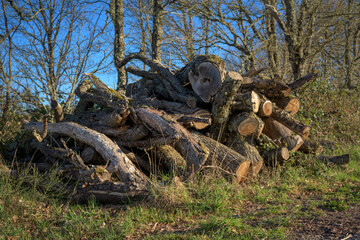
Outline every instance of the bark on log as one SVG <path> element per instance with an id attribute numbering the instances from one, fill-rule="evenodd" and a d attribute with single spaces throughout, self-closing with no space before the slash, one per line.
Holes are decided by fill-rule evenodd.
<path id="1" fill-rule="evenodd" d="M 291 89 L 292 91 L 296 91 L 301 88 L 301 87 L 307 83 L 308 83 L 314 80 L 318 77 L 318 74 L 316 73 L 310 73 L 305 76 L 300 78 L 289 84 L 288 85 Z"/>
<path id="2" fill-rule="evenodd" d="M 233 175 L 233 180 L 239 183 L 244 181 L 249 178 L 253 176 L 253 171 L 251 165 L 252 164 L 251 160 L 245 157 L 237 152 L 226 146 L 212 139 L 207 137 L 200 134 L 194 135 L 209 149 L 211 149 L 210 155 L 207 162 L 207 165 L 216 166 L 220 167 L 221 169 L 225 170 L 225 173 Z"/>
<path id="3" fill-rule="evenodd" d="M 263 133 L 272 139 L 273 139 L 276 144 L 280 147 L 287 147 L 289 151 L 293 152 L 297 151 L 300 146 L 304 143 L 304 141 L 300 136 L 296 134 L 288 128 L 280 123 L 276 121 L 271 118 L 266 118 L 268 119 L 264 119 L 265 127 L 264 125 Z"/>
<path id="4" fill-rule="evenodd" d="M 323 148 L 321 144 L 317 142 L 310 140 L 305 140 L 305 141 L 301 146 L 299 149 L 299 151 L 300 151 L 307 154 L 313 154 L 317 155 L 323 152 Z"/>
<path id="5" fill-rule="evenodd" d="M 145 189 L 147 184 L 147 179 L 145 175 L 134 166 L 132 162 L 128 158 L 115 143 L 103 134 L 97 132 L 93 130 L 80 125 L 75 123 L 67 122 L 62 122 L 54 124 L 48 124 L 48 132 L 50 133 L 76 137 L 76 139 L 82 142 L 95 148 L 97 152 L 99 152 L 104 159 L 110 163 L 108 167 L 108 172 L 115 172 L 121 180 L 128 185 L 129 190 Z M 31 122 L 24 125 L 24 129 L 29 130 L 35 129 L 38 131 L 42 131 L 43 123 L 31 123 Z M 113 170 L 109 169 L 113 167 Z"/>
<path id="6" fill-rule="evenodd" d="M 235 96 L 235 101 L 231 102 L 233 111 L 234 110 L 243 111 L 251 111 L 257 113 L 259 110 L 260 105 L 261 101 L 259 96 L 256 92 L 252 91 L 245 93 L 237 93 L 236 98 Z"/>
<path id="7" fill-rule="evenodd" d="M 171 117 L 175 118 L 177 122 L 178 122 L 182 125 L 187 128 L 194 128 L 198 130 L 204 129 L 210 126 L 212 121 L 211 114 L 210 112 L 206 110 L 201 109 L 196 112 L 192 114 L 170 114 Z"/>
<path id="8" fill-rule="evenodd" d="M 221 90 L 215 97 L 212 106 L 213 123 L 211 126 L 211 131 L 214 139 L 221 139 L 223 131 L 224 131 L 226 126 L 229 119 L 231 108 L 231 104 L 234 100 L 239 89 L 242 83 L 242 77 L 239 73 L 235 72 L 228 72 L 223 83 Z"/>
<path id="9" fill-rule="evenodd" d="M 269 98 L 278 97 L 285 97 L 289 96 L 291 92 L 291 88 L 286 85 L 279 82 L 276 82 L 275 85 L 275 87 L 266 89 L 264 95 Z"/>
<path id="10" fill-rule="evenodd" d="M 243 136 L 247 136 L 257 131 L 261 126 L 262 125 L 260 121 L 261 121 L 252 111 L 251 113 L 245 112 L 240 112 L 242 113 L 235 114 L 231 119 L 229 123 L 229 130 L 237 133 Z"/>
<path id="11" fill-rule="evenodd" d="M 299 110 L 300 106 L 300 102 L 299 99 L 293 96 L 288 96 L 290 97 L 280 98 L 273 98 L 273 100 L 276 104 L 276 106 L 286 111 L 291 115 L 295 115 Z"/>
<path id="12" fill-rule="evenodd" d="M 273 167 L 282 166 L 285 161 L 289 159 L 289 155 L 290 156 L 288 148 L 284 147 L 279 148 L 271 149 L 270 149 L 263 151 L 260 153 L 262 156 L 264 160 L 265 165 L 268 166 Z"/>
<path id="13" fill-rule="evenodd" d="M 168 115 L 158 111 L 148 108 L 137 108 L 136 111 L 137 115 L 142 121 L 155 130 L 159 133 L 170 137 L 178 139 L 175 145 L 175 149 L 186 159 L 187 163 L 187 174 L 189 175 L 197 172 L 200 168 L 205 162 L 208 157 L 209 153 L 209 149 L 205 146 L 199 141 L 189 132 L 185 128 L 179 124 L 173 121 Z"/>
<path id="14" fill-rule="evenodd" d="M 257 175 L 260 171 L 263 165 L 263 159 L 256 148 L 246 141 L 245 138 L 236 134 L 232 134 L 227 141 L 226 145 L 243 156 L 251 160 L 252 164 L 251 165 L 251 173 L 253 177 L 257 176 Z"/>
<path id="15" fill-rule="evenodd" d="M 256 76 L 262 72 L 267 69 L 266 67 L 264 68 L 256 69 L 252 69 L 247 72 L 243 74 L 243 77 L 248 77 L 250 78 Z"/>
<path id="16" fill-rule="evenodd" d="M 271 117 L 275 120 L 281 123 L 293 131 L 297 133 L 303 137 L 308 137 L 310 133 L 310 127 L 302 123 L 291 116 L 290 114 L 283 110 L 275 106 L 274 108 L 273 106 L 273 111 Z"/>
<path id="17" fill-rule="evenodd" d="M 186 161 L 179 152 L 176 151 L 176 149 L 169 145 L 163 145 L 156 148 L 156 153 L 160 163 L 166 166 L 169 170 L 173 170 L 173 173 L 178 176 L 183 176 L 185 172 L 186 168 Z"/>
<path id="18" fill-rule="evenodd" d="M 85 164 L 102 165 L 106 164 L 106 162 L 100 155 L 93 147 L 88 146 L 84 148 L 84 149 L 81 153 L 81 155 L 80 155 L 83 160 Z"/>
<path id="19" fill-rule="evenodd" d="M 343 154 L 345 155 L 333 156 L 319 156 L 318 159 L 326 163 L 331 163 L 337 165 L 344 165 L 349 163 L 350 161 L 350 155 L 348 154 Z"/>

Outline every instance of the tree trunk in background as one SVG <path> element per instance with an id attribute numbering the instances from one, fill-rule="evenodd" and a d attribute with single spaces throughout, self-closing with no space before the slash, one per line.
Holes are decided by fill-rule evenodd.
<path id="1" fill-rule="evenodd" d="M 152 40 L 152 59 L 156 60 L 161 63 L 161 49 L 163 30 L 163 25 L 164 5 L 162 4 L 162 0 L 154 0 L 153 5 L 153 19 Z"/>
<path id="2" fill-rule="evenodd" d="M 265 23 L 268 41 L 267 46 L 267 54 L 270 67 L 272 76 L 279 75 L 281 75 L 280 66 L 280 60 L 278 50 L 276 26 L 276 21 L 274 17 L 270 13 L 269 9 L 266 9 L 265 12 L 266 19 Z M 275 5 L 277 4 L 277 0 L 271 0 L 269 1 L 271 5 Z"/>
<path id="3" fill-rule="evenodd" d="M 125 92 L 127 81 L 126 72 L 124 67 L 118 67 L 119 63 L 124 59 L 125 53 L 125 46 L 124 39 L 125 35 L 124 30 L 124 0 L 111 0 L 110 6 L 110 10 L 111 16 L 114 26 L 115 31 L 114 44 L 114 63 L 117 70 L 118 77 L 117 82 L 117 86 L 116 90 L 118 91 Z"/>

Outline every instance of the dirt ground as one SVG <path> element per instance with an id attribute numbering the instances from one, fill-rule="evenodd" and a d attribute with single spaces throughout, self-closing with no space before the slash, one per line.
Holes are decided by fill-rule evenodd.
<path id="1" fill-rule="evenodd" d="M 293 229 L 294 239 L 324 240 L 327 239 L 360 240 L 360 205 L 355 205 L 346 210 L 340 211 L 324 210 L 325 214 L 317 217 L 305 219 L 299 219 L 296 225 L 299 228 Z"/>

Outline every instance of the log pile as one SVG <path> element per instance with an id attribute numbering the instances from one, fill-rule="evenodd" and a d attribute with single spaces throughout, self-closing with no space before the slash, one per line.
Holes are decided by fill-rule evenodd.
<path id="1" fill-rule="evenodd" d="M 57 164 L 59 170 L 65 176 L 78 181 L 74 198 L 80 201 L 95 196 L 98 200 L 113 202 L 139 198 L 148 195 L 148 185 L 156 184 L 156 177 L 163 173 L 170 173 L 184 181 L 211 167 L 221 169 L 221 173 L 236 182 L 243 182 L 257 175 L 264 165 L 275 166 L 281 164 L 289 158 L 289 152 L 301 150 L 317 154 L 321 150 L 308 139 L 310 127 L 294 118 L 300 107 L 300 101 L 291 94 L 318 76 L 311 74 L 285 85 L 278 76 L 268 80 L 258 75 L 266 69 L 253 70 L 243 74 L 226 71 L 224 61 L 216 56 L 200 56 L 177 72 L 173 72 L 159 63 L 139 54 L 131 54 L 125 58 L 120 67 L 125 66 L 133 60 L 139 60 L 151 68 L 149 72 L 128 66 L 126 71 L 143 78 L 127 86 L 126 96 L 109 88 L 92 74 L 88 74 L 88 79 L 77 86 L 76 93 L 80 100 L 73 114 L 65 116 L 56 101 L 52 102 L 56 123 L 38 122 L 28 122 L 24 124 L 25 129 L 32 132 L 34 137 L 29 143 L 32 149 L 37 149 L 46 159 L 48 166 Z"/>

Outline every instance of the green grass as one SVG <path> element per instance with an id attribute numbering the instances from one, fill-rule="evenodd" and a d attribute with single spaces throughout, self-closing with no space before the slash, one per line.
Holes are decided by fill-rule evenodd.
<path id="1" fill-rule="evenodd" d="M 240 186 L 232 184 L 222 178 L 211 176 L 202 176 L 187 184 L 185 188 L 180 189 L 172 185 L 153 188 L 154 199 L 150 201 L 130 204 L 125 206 L 101 205 L 94 200 L 82 205 L 70 203 L 64 197 L 63 190 L 58 186 L 59 178 L 54 170 L 50 175 L 43 175 L 32 169 L 19 170 L 19 177 L 13 177 L 1 173 L 0 180 L 0 239 L 137 239 L 141 238 L 146 239 L 288 239 L 291 229 L 296 226 L 296 220 L 300 218 L 311 218 L 322 215 L 326 211 L 345 211 L 355 204 L 360 204 L 360 146 L 350 148 L 351 162 L 347 167 L 330 166 L 300 154 L 296 155 L 281 169 L 260 174 L 256 180 Z"/>

